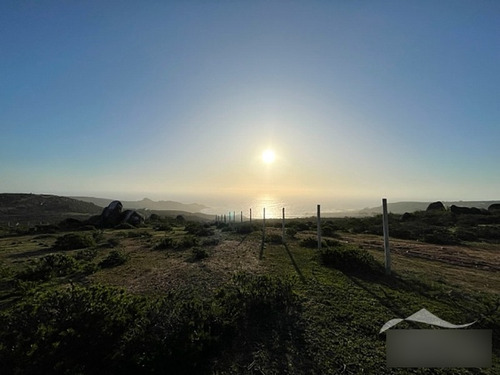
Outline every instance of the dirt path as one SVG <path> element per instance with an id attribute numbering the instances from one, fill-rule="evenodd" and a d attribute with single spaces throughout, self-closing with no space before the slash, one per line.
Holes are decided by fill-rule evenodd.
<path id="1" fill-rule="evenodd" d="M 500 245 L 482 244 L 475 244 L 472 246 L 444 246 L 405 240 L 391 238 L 390 243 L 391 253 L 409 257 L 421 258 L 433 261 L 446 263 L 452 265 L 489 271 L 500 271 Z M 383 237 L 372 235 L 360 235 L 342 234 L 342 240 L 362 246 L 366 249 L 371 249 L 383 251 Z"/>

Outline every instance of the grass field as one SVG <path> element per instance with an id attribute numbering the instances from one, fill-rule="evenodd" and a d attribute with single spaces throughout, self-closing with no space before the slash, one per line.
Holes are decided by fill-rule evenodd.
<path id="1" fill-rule="evenodd" d="M 268 241 L 263 244 L 261 230 L 205 226 L 205 233 L 198 232 L 184 223 L 174 223 L 163 229 L 149 223 L 144 228 L 80 232 L 75 235 L 91 237 L 94 244 L 88 248 L 64 249 L 57 246 L 68 233 L 36 234 L 0 237 L 0 306 L 3 322 L 0 350 L 5 364 L 17 361 L 14 367 L 2 368 L 2 373 L 36 373 L 37 368 L 52 368 L 55 373 L 94 373 L 95 369 L 84 361 L 96 357 L 96 362 L 109 364 L 105 372 L 126 373 L 120 365 L 129 355 L 137 366 L 133 372 L 154 373 L 174 368 L 185 373 L 244 374 L 500 374 L 500 273 L 500 245 L 479 243 L 456 246 L 440 246 L 405 240 L 392 240 L 393 275 L 388 277 L 381 272 L 370 272 L 354 264 L 345 269 L 325 264 L 317 249 L 305 247 L 303 240 L 314 236 L 314 231 L 300 230 L 284 244 L 280 240 L 281 230 L 271 224 L 266 233 Z M 385 336 L 378 331 L 388 319 L 406 317 L 423 308 L 456 325 L 477 321 L 473 327 L 493 329 L 493 367 L 484 369 L 389 369 L 385 362 Z M 120 306 L 122 298 L 141 298 L 126 304 L 134 307 L 134 313 L 119 315 L 106 323 L 114 327 L 120 322 L 122 329 L 102 338 L 114 354 L 97 352 L 82 359 L 71 351 L 61 349 L 68 335 L 80 340 L 82 345 L 92 346 L 81 332 L 75 311 L 70 320 L 74 326 L 62 328 L 51 319 L 50 314 L 63 315 L 60 301 L 44 315 L 40 315 L 52 292 L 77 298 L 72 294 L 76 287 L 90 288 L 97 285 L 124 290 L 109 300 L 110 306 Z M 141 327 L 144 321 L 155 322 L 152 311 L 158 316 L 176 317 L 167 328 L 154 323 L 154 333 L 159 329 L 180 332 L 174 344 L 161 341 L 165 351 L 146 359 L 135 356 L 141 347 L 153 344 L 138 340 L 133 331 L 134 326 Z M 383 264 L 383 239 L 379 236 L 336 232 L 334 238 L 324 237 L 331 246 L 359 250 Z M 166 296 L 176 296 L 159 311 L 149 307 Z M 197 365 L 167 361 L 163 357 L 176 356 Z M 48 321 L 22 321 L 24 315 Z M 11 327 L 15 324 L 30 326 L 24 331 Z M 82 308 L 91 310 L 86 316 L 93 316 L 91 301 Z M 42 343 L 53 347 L 49 352 L 40 349 Z M 183 315 L 190 315 L 190 320 L 183 325 Z M 29 344 L 31 334 L 36 345 Z"/>

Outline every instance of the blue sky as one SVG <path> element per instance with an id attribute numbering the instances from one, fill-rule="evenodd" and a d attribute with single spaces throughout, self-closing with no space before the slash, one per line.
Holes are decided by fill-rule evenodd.
<path id="1" fill-rule="evenodd" d="M 496 1 L 455 1 L 2 1 L 0 7 L 0 191 L 109 196 L 166 199 L 211 194 L 223 197 L 269 193 L 298 197 L 333 197 L 339 201 L 379 203 L 382 196 L 392 200 L 467 200 L 500 199 L 500 120 L 500 3 Z M 274 149 L 277 161 L 266 166 L 259 157 L 266 148 Z"/>

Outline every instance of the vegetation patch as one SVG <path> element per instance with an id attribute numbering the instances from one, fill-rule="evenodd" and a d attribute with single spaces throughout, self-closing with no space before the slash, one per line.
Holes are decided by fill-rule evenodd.
<path id="1" fill-rule="evenodd" d="M 77 233 L 70 233 L 62 236 L 57 239 L 54 246 L 54 249 L 59 250 L 70 250 L 86 248 L 96 246 L 96 242 L 94 238 L 86 234 Z"/>
<path id="2" fill-rule="evenodd" d="M 19 279 L 27 281 L 46 281 L 53 277 L 58 277 L 70 275 L 82 270 L 81 265 L 74 257 L 64 254 L 57 253 L 55 254 L 50 254 L 39 259 L 32 265 L 18 274 Z"/>
<path id="3" fill-rule="evenodd" d="M 193 247 L 192 252 L 192 257 L 194 261 L 198 261 L 207 258 L 209 255 L 206 249 L 199 247 Z"/>
<path id="4" fill-rule="evenodd" d="M 38 294 L 0 314 L 0 362 L 4 373 L 162 373 L 167 369 L 173 373 L 209 373 L 216 369 L 223 370 L 223 366 L 213 360 L 218 357 L 223 358 L 223 352 L 237 342 L 243 345 L 244 353 L 249 353 L 255 343 L 247 340 L 256 338 L 249 334 L 264 326 L 276 333 L 268 338 L 280 344 L 287 340 L 286 333 L 296 321 L 298 309 L 297 299 L 289 283 L 266 277 L 257 277 L 240 274 L 235 277 L 230 285 L 222 288 L 215 295 L 204 299 L 196 296 L 186 299 L 185 293 L 174 293 L 161 298 L 143 298 L 130 295 L 121 290 L 102 286 L 78 287 Z"/>
<path id="5" fill-rule="evenodd" d="M 274 244 L 282 244 L 283 242 L 282 236 L 278 234 L 274 233 L 271 233 L 266 235 L 266 242 Z"/>
<path id="6" fill-rule="evenodd" d="M 322 248 L 319 253 L 322 264 L 333 267 L 342 271 L 354 273 L 368 273 L 373 275 L 377 275 L 382 273 L 384 269 L 382 265 L 375 260 L 372 255 L 365 250 L 353 246 L 342 244 L 338 244 L 337 246 Z"/>
<path id="7" fill-rule="evenodd" d="M 241 223 L 235 226 L 235 232 L 239 234 L 249 234 L 260 229 L 260 227 L 256 224 L 248 222 L 244 222 L 246 223 Z"/>
<path id="8" fill-rule="evenodd" d="M 191 236 L 183 236 L 182 238 L 178 238 L 166 237 L 160 240 L 154 247 L 154 249 L 159 250 L 164 250 L 168 249 L 181 250 L 190 248 L 198 245 L 198 241 L 195 237 Z"/>
<path id="9" fill-rule="evenodd" d="M 99 267 L 104 268 L 109 268 L 116 267 L 125 263 L 128 259 L 128 257 L 120 251 L 116 250 L 112 250 L 106 258 L 102 260 L 99 264 Z"/>

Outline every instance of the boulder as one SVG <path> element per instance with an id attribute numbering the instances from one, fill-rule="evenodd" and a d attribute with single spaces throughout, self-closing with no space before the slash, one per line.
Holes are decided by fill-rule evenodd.
<path id="1" fill-rule="evenodd" d="M 473 207 L 462 207 L 454 205 L 453 204 L 450 208 L 450 211 L 455 214 L 473 214 L 475 215 L 482 214 L 482 212 L 479 208 Z"/>
<path id="2" fill-rule="evenodd" d="M 144 223 L 145 219 L 141 214 L 136 211 L 132 210 L 127 210 L 122 213 L 121 218 L 121 223 L 125 223 L 130 224 L 134 226 L 137 226 L 143 223 Z"/>
<path id="3" fill-rule="evenodd" d="M 407 212 L 406 212 L 401 216 L 400 220 L 403 222 L 406 222 L 414 219 L 415 217 L 415 215 L 411 213 Z"/>
<path id="4" fill-rule="evenodd" d="M 488 211 L 492 213 L 500 213 L 500 203 L 493 203 L 495 204 L 491 204 L 488 208 Z"/>
<path id="5" fill-rule="evenodd" d="M 427 208 L 426 211 L 446 211 L 446 209 L 443 203 L 439 201 L 435 201 L 437 202 L 430 203 Z"/>
<path id="6" fill-rule="evenodd" d="M 113 227 L 119 224 L 121 220 L 121 217 L 123 205 L 120 201 L 113 201 L 105 208 L 101 214 L 101 221 L 100 225 L 103 227 Z"/>
<path id="7" fill-rule="evenodd" d="M 144 222 L 144 218 L 141 214 L 136 211 L 132 210 L 126 210 L 122 212 L 123 206 L 120 201 L 113 201 L 104 209 L 100 216 L 90 218 L 88 223 L 96 226 L 100 228 L 112 228 L 122 224 L 129 224 L 135 226 L 142 224 Z"/>

